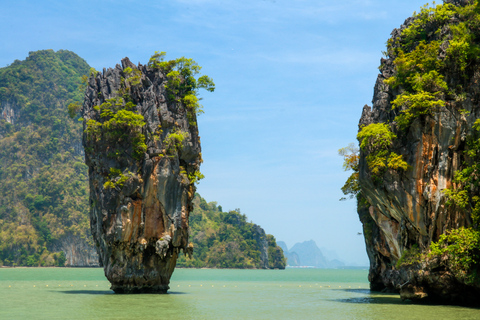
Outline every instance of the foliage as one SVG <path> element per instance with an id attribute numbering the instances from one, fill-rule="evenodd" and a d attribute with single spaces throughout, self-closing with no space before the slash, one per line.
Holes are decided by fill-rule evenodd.
<path id="1" fill-rule="evenodd" d="M 142 128 L 145 124 L 144 117 L 140 114 L 134 111 L 135 106 L 131 101 L 127 102 L 121 97 L 116 97 L 107 100 L 99 106 L 93 107 L 99 113 L 99 120 L 89 119 L 86 123 L 86 127 L 87 139 L 97 142 L 101 144 L 110 146 L 112 150 L 109 155 L 114 158 L 125 152 L 125 145 L 121 142 L 129 141 L 131 151 L 134 158 L 138 160 L 142 159 L 147 149 L 145 142 L 145 137 L 142 132 Z"/>
<path id="2" fill-rule="evenodd" d="M 415 93 L 411 93 L 405 92 L 397 96 L 397 98 L 392 102 L 393 108 L 402 108 L 402 113 L 395 118 L 395 120 L 401 129 L 406 129 L 414 119 L 422 115 L 433 115 L 434 111 L 440 108 L 445 106 L 445 101 L 438 99 L 438 95 L 431 93 L 427 91 L 422 91 Z"/>
<path id="3" fill-rule="evenodd" d="M 396 268 L 404 267 L 405 266 L 416 264 L 420 262 L 422 257 L 422 253 L 419 247 L 415 243 L 411 248 L 404 251 L 403 251 L 402 255 L 396 264 Z"/>
<path id="4" fill-rule="evenodd" d="M 188 174 L 188 177 L 190 181 L 190 183 L 198 183 L 199 181 L 200 180 L 205 178 L 205 177 L 201 172 L 197 170 L 192 173 Z"/>
<path id="5" fill-rule="evenodd" d="M 70 51 L 44 50 L 30 53 L 24 61 L 17 60 L 9 66 L 0 69 L 0 105 L 11 104 L 17 116 L 13 124 L 1 119 L 0 135 L 0 168 L 0 264 L 7 266 L 45 266 L 64 265 L 66 255 L 57 251 L 62 241 L 66 238 L 81 240 L 93 245 L 89 231 L 87 167 L 83 162 L 83 156 L 81 148 L 81 124 L 71 119 L 67 105 L 79 106 L 83 98 L 82 86 L 82 76 L 88 74 L 90 68 L 85 61 Z"/>
<path id="6" fill-rule="evenodd" d="M 350 143 L 347 147 L 342 148 L 338 150 L 338 154 L 344 158 L 343 167 L 345 171 L 353 171 L 351 175 L 348 178 L 344 185 L 341 189 L 344 195 L 352 199 L 358 195 L 360 191 L 359 178 L 359 150 L 354 143 Z M 343 197 L 339 200 L 346 200 L 347 198 Z"/>
<path id="7" fill-rule="evenodd" d="M 387 168 L 396 170 L 400 169 L 405 170 L 408 168 L 408 164 L 403 160 L 402 156 L 395 153 L 389 150 L 396 136 L 390 129 L 389 125 L 384 123 L 372 123 L 372 124 L 362 127 L 356 138 L 360 141 L 360 148 L 368 153 L 366 158 L 367 164 L 373 176 L 379 177 Z"/>
<path id="8" fill-rule="evenodd" d="M 123 78 L 124 83 L 128 85 L 128 86 L 132 86 L 135 87 L 140 85 L 141 83 L 141 78 L 142 74 L 140 70 L 137 68 L 132 69 L 131 67 L 126 67 L 123 71 L 125 78 Z"/>
<path id="9" fill-rule="evenodd" d="M 215 85 L 212 79 L 206 75 L 198 76 L 200 72 L 201 68 L 193 59 L 183 57 L 168 61 L 163 61 L 166 53 L 156 51 L 149 61 L 148 66 L 152 68 L 159 68 L 167 74 L 167 81 L 165 85 L 167 96 L 171 101 L 175 101 L 181 103 L 186 109 L 190 125 L 196 125 L 196 117 L 203 112 L 203 106 L 198 102 L 201 100 L 198 96 L 199 89 L 204 89 L 210 92 L 215 91 Z"/>
<path id="10" fill-rule="evenodd" d="M 431 242 L 429 257 L 438 256 L 442 256 L 446 255 L 448 258 L 448 263 L 455 272 L 465 274 L 468 281 L 476 281 L 479 275 L 478 272 L 480 268 L 480 231 L 469 228 L 462 228 L 449 230 L 446 234 L 442 234 L 438 242 Z"/>
<path id="11" fill-rule="evenodd" d="M 399 114 L 395 119 L 399 127 L 404 130 L 408 128 L 414 119 L 428 115 L 432 115 L 446 107 L 446 99 L 448 95 L 456 97 L 455 88 L 449 88 L 443 75 L 447 73 L 458 73 L 466 80 L 469 76 L 468 66 L 477 61 L 480 54 L 480 46 L 477 40 L 480 29 L 480 16 L 477 11 L 478 1 L 473 4 L 462 6 L 456 6 L 448 3 L 442 5 L 424 6 L 419 13 L 414 15 L 414 19 L 402 32 L 400 36 L 388 42 L 388 55 L 394 59 L 395 73 L 384 82 L 394 88 L 399 88 L 401 92 L 392 103 L 392 107 L 399 110 Z"/>
<path id="12" fill-rule="evenodd" d="M 188 259 L 182 255 L 177 262 L 177 266 L 182 267 L 194 267 L 199 268 L 203 267 L 216 268 L 261 268 L 262 266 L 259 238 L 258 226 L 248 222 L 246 216 L 240 213 L 239 209 L 228 212 L 223 212 L 220 206 L 217 206 L 216 202 L 208 203 L 196 193 L 193 203 L 194 207 L 190 215 L 190 235 L 194 248 L 193 259 Z M 277 246 L 274 236 L 267 235 L 266 240 L 268 244 L 268 258 L 269 268 L 285 268 L 286 263 L 282 249 Z"/>
<path id="13" fill-rule="evenodd" d="M 453 180 L 454 184 L 451 188 L 445 189 L 443 191 L 447 198 L 447 205 L 455 205 L 458 209 L 463 210 L 470 214 L 473 222 L 473 227 L 477 230 L 480 226 L 480 198 L 479 194 L 480 188 L 480 180 L 479 176 L 480 170 L 480 140 L 478 133 L 469 137 L 467 141 L 467 146 L 465 152 L 465 160 L 463 163 L 463 169 L 456 172 Z M 477 133 L 480 131 L 480 119 L 476 119 L 473 127 Z"/>
<path id="14" fill-rule="evenodd" d="M 188 132 L 177 131 L 173 131 L 168 134 L 164 140 L 164 144 L 168 155 L 173 155 L 177 154 L 179 150 L 183 149 L 183 141 L 189 136 Z"/>
<path id="15" fill-rule="evenodd" d="M 403 47 L 410 48 L 420 41 L 427 39 L 427 25 L 434 24 L 438 26 L 438 30 L 452 18 L 456 12 L 456 8 L 454 5 L 450 4 L 439 5 L 435 6 L 435 2 L 433 2 L 431 7 L 428 3 L 423 6 L 418 14 L 414 13 L 415 20 L 405 29 L 403 30 L 401 42 Z"/>
<path id="16" fill-rule="evenodd" d="M 121 170 L 113 168 L 110 168 L 109 180 L 107 180 L 104 184 L 104 188 L 107 189 L 117 188 L 121 189 L 126 181 L 132 176 L 133 176 L 133 173 L 129 172 L 128 171 L 125 175 Z"/>

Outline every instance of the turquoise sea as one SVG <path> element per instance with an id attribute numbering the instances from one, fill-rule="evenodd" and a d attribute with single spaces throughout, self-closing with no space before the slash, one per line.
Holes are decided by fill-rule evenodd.
<path id="1" fill-rule="evenodd" d="M 367 270 L 288 269 L 284 270 L 226 270 L 204 269 L 177 269 L 172 277 L 170 293 L 166 295 L 145 294 L 141 295 L 118 295 L 109 290 L 109 284 L 100 268 L 0 268 L 0 319 L 143 319 L 285 319 L 425 319 L 480 319 L 480 309 L 451 306 L 417 305 L 402 301 L 395 295 L 372 293 L 368 290 Z"/>

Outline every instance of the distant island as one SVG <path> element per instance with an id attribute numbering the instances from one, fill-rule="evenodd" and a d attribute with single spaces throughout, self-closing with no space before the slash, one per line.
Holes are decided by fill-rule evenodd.
<path id="1" fill-rule="evenodd" d="M 348 266 L 334 254 L 330 257 L 326 256 L 313 240 L 309 240 L 300 243 L 296 243 L 292 248 L 288 249 L 286 243 L 282 241 L 277 241 L 278 245 L 282 248 L 287 261 L 287 267 L 300 267 L 323 268 L 330 268 L 334 269 L 347 268 L 353 268 L 356 266 Z"/>

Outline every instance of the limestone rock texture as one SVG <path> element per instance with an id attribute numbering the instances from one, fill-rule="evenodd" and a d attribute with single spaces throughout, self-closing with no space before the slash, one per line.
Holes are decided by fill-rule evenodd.
<path id="1" fill-rule="evenodd" d="M 390 86 L 383 81 L 397 74 L 393 55 L 381 60 L 380 71 L 374 89 L 373 106 L 364 106 L 358 128 L 374 123 L 388 123 L 396 137 L 390 149 L 402 156 L 409 166 L 407 170 L 387 170 L 380 179 L 375 179 L 367 165 L 368 152 L 360 149 L 359 178 L 363 200 L 358 201 L 358 214 L 363 225 L 367 251 L 370 261 L 369 279 L 372 290 L 399 292 L 402 298 L 416 300 L 430 300 L 443 303 L 465 304 L 479 304 L 480 284 L 466 281 L 447 268 L 440 259 L 426 258 L 413 265 L 402 267 L 395 266 L 406 251 L 417 247 L 421 253 L 428 253 L 431 242 L 436 242 L 447 230 L 473 226 L 471 215 L 457 207 L 446 205 L 447 200 L 443 190 L 452 186 L 455 172 L 463 168 L 467 138 L 474 133 L 473 124 L 480 116 L 480 71 L 478 63 L 471 62 L 467 70 L 463 73 L 455 63 L 446 59 L 451 30 L 447 25 L 458 23 L 458 17 L 454 15 L 443 25 L 433 20 L 424 27 L 426 41 L 442 41 L 436 59 L 445 63 L 441 69 L 443 77 L 449 88 L 461 88 L 457 95 L 450 92 L 444 96 L 445 106 L 432 113 L 416 117 L 407 129 L 401 130 L 395 121 L 402 109 L 392 108 L 392 102 L 402 93 L 404 88 Z M 393 30 L 391 42 L 394 48 L 403 31 L 416 20 L 410 17 L 399 29 Z M 468 5 L 472 1 L 444 1 L 459 6 Z"/>
<path id="2" fill-rule="evenodd" d="M 91 229 L 105 274 L 116 293 L 167 293 L 169 280 L 174 270 L 177 258 L 181 251 L 190 253 L 188 227 L 189 216 L 195 191 L 192 175 L 199 170 L 201 159 L 200 139 L 196 123 L 196 114 L 187 109 L 178 97 L 172 97 L 167 91 L 167 76 L 162 69 L 139 64 L 135 65 L 127 58 L 123 58 L 120 65 L 91 75 L 88 81 L 83 108 L 85 161 L 89 169 Z M 134 125 L 125 124 L 120 116 L 122 107 L 144 118 Z M 118 116 L 102 114 L 110 111 Z M 126 118 L 132 118 L 130 113 Z"/>

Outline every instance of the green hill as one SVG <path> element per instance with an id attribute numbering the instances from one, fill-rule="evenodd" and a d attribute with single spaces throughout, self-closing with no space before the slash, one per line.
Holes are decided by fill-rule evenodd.
<path id="1" fill-rule="evenodd" d="M 57 52 L 50 50 L 31 52 L 24 62 L 17 60 L 9 66 L 0 70 L 0 264 L 36 266 L 64 265 L 66 256 L 71 256 L 70 264 L 90 264 L 89 258 L 93 254 L 88 228 L 88 194 L 86 173 L 81 142 L 81 124 L 68 116 L 67 105 L 82 102 L 81 78 L 88 73 L 90 68 L 85 61 L 72 52 L 61 50 Z"/>
<path id="2" fill-rule="evenodd" d="M 215 202 L 207 202 L 197 194 L 193 201 L 194 209 L 190 215 L 190 239 L 194 247 L 194 253 L 192 259 L 186 258 L 182 255 L 177 261 L 177 267 L 240 268 L 272 268 L 285 269 L 286 263 L 282 249 L 277 245 L 274 236 L 266 234 L 260 226 L 247 221 L 247 217 L 237 209 L 235 211 L 223 212 L 222 207 Z"/>

